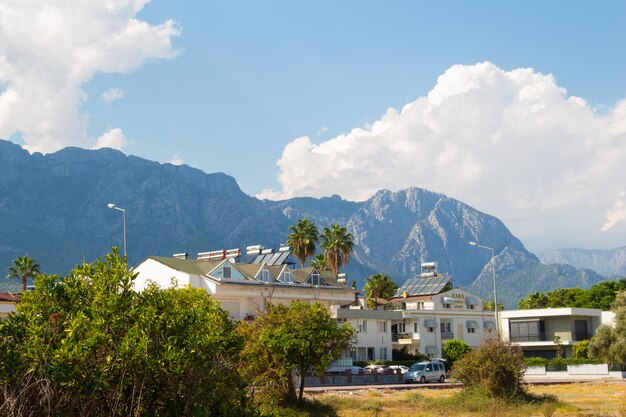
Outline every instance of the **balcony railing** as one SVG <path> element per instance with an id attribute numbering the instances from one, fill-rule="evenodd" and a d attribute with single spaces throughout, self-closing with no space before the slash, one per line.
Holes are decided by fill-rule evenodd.
<path id="1" fill-rule="evenodd" d="M 443 340 L 454 339 L 454 333 L 452 332 L 442 332 L 441 335 L 441 339 Z"/>
<path id="2" fill-rule="evenodd" d="M 532 342 L 547 341 L 544 332 L 541 332 L 541 333 L 533 335 L 511 335 L 511 342 Z"/>

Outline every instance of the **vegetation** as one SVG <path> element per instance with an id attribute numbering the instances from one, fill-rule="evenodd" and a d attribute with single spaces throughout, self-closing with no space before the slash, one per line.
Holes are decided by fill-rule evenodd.
<path id="1" fill-rule="evenodd" d="M 552 291 L 546 293 L 536 292 L 530 294 L 519 302 L 518 307 L 520 309 L 554 308 L 563 307 L 596 308 L 605 311 L 609 310 L 616 297 L 617 292 L 626 290 L 626 279 L 621 279 L 616 281 L 607 281 L 601 282 L 592 286 L 587 290 L 579 288 L 563 288 Z"/>
<path id="2" fill-rule="evenodd" d="M 305 381 L 305 376 L 310 373 L 320 374 L 349 347 L 350 341 L 354 335 L 354 330 L 346 323 L 338 328 L 336 321 L 331 318 L 326 308 L 321 303 L 311 304 L 295 301 L 288 307 L 281 305 L 267 305 L 267 312 L 260 314 L 256 320 L 250 323 L 242 323 L 241 332 L 247 342 L 243 352 L 242 363 L 246 377 L 250 380 L 258 395 L 265 396 L 264 402 L 288 404 L 295 402 L 295 391 L 293 383 L 293 374 L 299 375 L 300 387 L 297 399 L 301 403 Z"/>
<path id="3" fill-rule="evenodd" d="M 483 303 L 483 310 L 488 311 L 494 311 L 495 307 L 495 302 L 492 300 L 484 300 Z M 505 309 L 504 305 L 502 303 L 498 303 L 498 311 L 504 311 Z"/>
<path id="4" fill-rule="evenodd" d="M 287 243 L 292 249 L 294 254 L 298 259 L 302 268 L 304 268 L 307 258 L 316 254 L 316 244 L 318 240 L 319 234 L 317 227 L 314 223 L 307 219 L 299 219 L 296 224 L 290 226 L 291 233 L 288 236 Z"/>
<path id="5" fill-rule="evenodd" d="M 368 299 L 368 304 L 370 308 L 379 306 L 378 305 L 377 299 L 382 298 L 384 299 L 391 298 L 395 293 L 399 286 L 390 278 L 386 274 L 378 273 L 370 276 L 366 279 L 363 291 Z"/>
<path id="6" fill-rule="evenodd" d="M 593 358 L 603 359 L 609 363 L 626 363 L 626 291 L 620 291 L 617 295 L 613 304 L 612 310 L 615 314 L 614 328 L 608 325 L 600 326 L 591 340 L 589 346 L 589 355 Z"/>
<path id="7" fill-rule="evenodd" d="M 337 275 L 338 275 L 340 267 L 348 263 L 350 255 L 353 250 L 353 236 L 348 232 L 346 227 L 343 227 L 337 224 L 334 224 L 329 227 L 324 227 L 322 235 L 321 234 L 322 242 L 321 246 L 324 250 L 327 267 Z"/>
<path id="8" fill-rule="evenodd" d="M 478 348 L 466 354 L 457 361 L 452 372 L 452 376 L 464 384 L 464 390 L 478 390 L 486 396 L 513 398 L 523 396 L 525 392 L 522 383 L 523 376 L 526 369 L 526 364 L 521 348 L 507 341 L 499 340 L 485 339 Z"/>
<path id="9" fill-rule="evenodd" d="M 236 325 L 220 307 L 203 290 L 190 288 L 161 290 L 152 285 L 140 294 L 132 290 L 134 276 L 128 269 L 125 261 L 116 249 L 103 260 L 76 267 L 69 276 L 59 279 L 55 276 L 38 275 L 35 290 L 24 294 L 17 314 L 0 324 L 0 413 L 5 416 L 45 415 L 52 416 L 99 416 L 246 415 L 249 408 L 244 383 L 237 373 L 238 355 L 244 341 L 234 330 Z"/>
<path id="10" fill-rule="evenodd" d="M 326 259 L 324 254 L 319 254 L 309 261 L 309 266 L 313 267 L 319 271 L 325 271 L 329 270 L 329 269 L 326 263 Z"/>
<path id="11" fill-rule="evenodd" d="M 464 356 L 472 351 L 472 347 L 464 341 L 451 339 L 452 340 L 447 340 L 442 348 L 443 355 L 448 361 L 450 367 L 453 367 L 456 362 Z"/>
<path id="12" fill-rule="evenodd" d="M 36 261 L 28 256 L 20 256 L 15 259 L 12 266 L 7 269 L 7 278 L 21 278 L 22 286 L 22 292 L 27 292 L 27 279 L 32 279 L 36 277 L 40 272 L 40 266 L 36 262 Z"/>

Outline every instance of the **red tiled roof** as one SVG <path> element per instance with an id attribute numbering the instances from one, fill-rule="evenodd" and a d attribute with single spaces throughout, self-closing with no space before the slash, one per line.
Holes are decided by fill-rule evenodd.
<path id="1" fill-rule="evenodd" d="M 20 299 L 19 296 L 11 293 L 4 292 L 0 292 L 0 302 L 19 302 Z"/>

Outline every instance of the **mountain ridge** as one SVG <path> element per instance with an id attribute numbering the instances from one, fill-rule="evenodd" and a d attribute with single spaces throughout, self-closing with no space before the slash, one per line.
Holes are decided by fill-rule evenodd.
<path id="1" fill-rule="evenodd" d="M 222 173 L 207 173 L 192 167 L 158 163 L 110 149 L 88 150 L 69 147 L 51 154 L 29 153 L 18 145 L 0 140 L 0 263 L 8 266 L 16 256 L 28 254 L 38 260 L 45 272 L 63 273 L 84 260 L 91 261 L 109 251 L 111 246 L 121 246 L 122 215 L 107 208 L 107 203 L 114 203 L 127 210 L 129 264 L 133 265 L 150 255 L 169 256 L 173 253 L 188 252 L 193 256 L 196 252 L 258 244 L 273 247 L 285 242 L 291 225 L 299 218 L 308 217 L 321 228 L 332 223 L 344 224 L 354 236 L 355 248 L 346 272 L 361 287 L 366 276 L 378 272 L 387 273 L 399 283 L 419 273 L 421 261 L 438 261 L 441 271 L 452 274 L 455 285 L 476 291 L 478 295 L 489 298 L 490 290 L 479 283 L 491 276 L 491 252 L 467 245 L 470 240 L 495 248 L 498 280 L 507 285 L 507 276 L 540 262 L 500 220 L 446 195 L 415 187 L 395 192 L 381 189 L 364 202 L 351 202 L 336 196 L 320 198 L 300 197 L 281 201 L 259 200 L 244 193 L 234 178 Z M 572 269 L 568 282 L 590 285 Z M 507 303 L 515 303 L 526 294 L 520 290 L 511 294 Z M 545 280 L 538 283 L 548 291 Z M 592 275 L 591 282 L 601 278 Z"/>

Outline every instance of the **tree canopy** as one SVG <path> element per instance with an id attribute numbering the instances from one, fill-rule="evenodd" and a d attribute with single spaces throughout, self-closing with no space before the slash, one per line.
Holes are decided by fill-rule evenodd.
<path id="1" fill-rule="evenodd" d="M 305 378 L 308 373 L 322 373 L 348 346 L 355 332 L 346 322 L 340 327 L 330 316 L 326 308 L 321 303 L 311 304 L 295 301 L 288 307 L 281 305 L 267 305 L 267 311 L 259 315 L 255 321 L 248 323 L 242 323 L 241 331 L 244 335 L 247 342 L 243 354 L 244 371 L 262 396 L 272 392 L 278 394 L 276 401 L 289 403 L 295 401 L 295 392 L 292 379 L 294 374 L 299 375 L 300 385 L 298 401 L 302 400 Z"/>
<path id="2" fill-rule="evenodd" d="M 41 272 L 39 264 L 36 263 L 36 261 L 28 256 L 20 256 L 15 259 L 12 266 L 7 269 L 7 278 L 21 278 L 22 284 L 22 292 L 26 292 L 27 288 L 27 279 L 31 279 Z"/>
<path id="3" fill-rule="evenodd" d="M 296 224 L 290 226 L 291 233 L 288 236 L 287 243 L 292 249 L 294 254 L 298 259 L 302 268 L 304 268 L 307 258 L 316 254 L 316 245 L 319 233 L 316 225 L 308 219 L 299 219 Z"/>
<path id="4" fill-rule="evenodd" d="M 35 279 L 35 290 L 24 294 L 17 313 L 0 324 L 0 414 L 7 416 L 43 415 L 54 416 L 97 416 L 246 415 L 248 407 L 245 386 L 237 371 L 238 357 L 244 341 L 235 331 L 236 324 L 204 290 L 190 288 L 162 290 L 152 285 L 140 293 L 132 291 L 134 276 L 116 250 L 101 261 L 76 267 L 67 277 L 40 275 Z"/>
<path id="5" fill-rule="evenodd" d="M 329 227 L 324 227 L 322 235 L 321 234 L 322 242 L 321 246 L 324 250 L 327 267 L 337 275 L 341 266 L 349 262 L 350 255 L 353 250 L 353 236 L 348 232 L 346 227 L 341 226 L 338 224 L 333 224 Z"/>
<path id="6" fill-rule="evenodd" d="M 382 298 L 384 299 L 391 298 L 395 293 L 399 286 L 388 276 L 382 273 L 377 273 L 377 274 L 369 276 L 366 280 L 363 290 L 367 298 L 370 299 L 368 303 L 372 306 L 377 306 L 376 299 Z"/>
<path id="7" fill-rule="evenodd" d="M 562 288 L 547 292 L 548 293 L 533 292 L 519 302 L 518 307 L 520 309 L 554 308 L 563 307 L 597 308 L 606 311 L 610 310 L 618 292 L 626 290 L 626 278 L 614 281 L 604 281 L 592 286 L 587 290 L 579 288 Z"/>
<path id="8" fill-rule="evenodd" d="M 602 359 L 610 363 L 626 363 L 626 291 L 620 291 L 617 295 L 613 304 L 612 310 L 615 314 L 614 327 L 605 324 L 599 327 L 589 344 L 588 349 L 589 355 L 594 358 Z"/>

